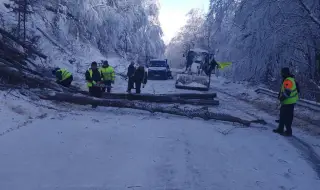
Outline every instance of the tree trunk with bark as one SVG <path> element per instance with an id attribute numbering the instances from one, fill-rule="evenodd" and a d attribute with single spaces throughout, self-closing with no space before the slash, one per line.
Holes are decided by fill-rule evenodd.
<path id="1" fill-rule="evenodd" d="M 106 99 L 130 100 L 138 100 L 146 102 L 163 103 L 177 103 L 182 104 L 199 105 L 203 105 L 212 106 L 219 105 L 219 101 L 218 100 L 214 100 L 214 97 L 216 97 L 216 93 L 206 94 L 154 94 L 138 94 L 118 93 L 105 93 L 107 94 L 103 94 L 103 98 Z M 85 95 L 89 95 L 89 93 L 84 91 L 76 91 L 78 90 L 68 91 L 69 90 L 64 88 L 65 92 L 69 92 L 78 93 Z"/>
<path id="2" fill-rule="evenodd" d="M 2 77 L 2 80 L 5 80 L 12 84 L 24 84 L 31 88 L 47 88 L 59 91 L 61 91 L 61 89 L 59 85 L 55 83 L 48 79 L 41 77 L 35 75 L 30 72 L 27 72 L 25 69 L 23 73 L 23 68 L 16 68 L 19 67 L 14 65 L 10 66 L 4 63 L 6 61 L 0 61 L 0 73 Z"/>
<path id="3" fill-rule="evenodd" d="M 18 39 L 8 32 L 0 28 L 0 34 L 10 39 L 16 43 L 20 45 L 24 48 L 28 50 L 28 52 L 29 52 L 38 56 L 44 59 L 48 58 L 47 57 L 47 56 L 40 52 L 34 49 L 33 47 L 29 46 L 22 42 Z"/>
<path id="4" fill-rule="evenodd" d="M 206 109 L 182 109 L 176 106 L 171 106 L 158 104 L 154 104 L 136 101 L 122 100 L 118 100 L 114 99 L 112 100 L 95 98 L 87 96 L 81 95 L 77 95 L 66 93 L 60 93 L 54 92 L 50 93 L 44 92 L 39 92 L 39 98 L 46 100 L 52 100 L 62 102 L 66 102 L 81 105 L 90 105 L 94 104 L 96 105 L 108 107 L 129 108 L 140 110 L 148 111 L 153 113 L 155 112 L 171 114 L 175 115 L 184 116 L 191 118 L 197 118 L 195 117 L 201 118 L 205 120 L 213 120 L 226 121 L 235 123 L 239 123 L 246 126 L 250 126 L 250 124 L 254 123 L 267 124 L 262 120 L 255 120 L 251 121 L 243 119 L 229 115 L 220 113 L 214 113 Z"/>

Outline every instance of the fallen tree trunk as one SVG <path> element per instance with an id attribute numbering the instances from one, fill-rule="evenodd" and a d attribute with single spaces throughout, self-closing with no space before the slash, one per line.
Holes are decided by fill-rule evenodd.
<path id="1" fill-rule="evenodd" d="M 219 101 L 215 100 L 197 100 L 191 99 L 173 98 L 169 98 L 151 99 L 143 99 L 143 98 L 139 100 L 142 101 L 146 102 L 161 103 L 175 103 L 182 104 L 197 105 L 201 105 L 212 106 L 219 105 Z M 136 99 L 127 99 L 130 100 L 138 100 Z"/>
<path id="2" fill-rule="evenodd" d="M 187 93 L 177 93 L 175 94 L 129 94 L 133 97 L 137 97 L 137 99 L 140 96 L 148 97 L 146 96 L 155 97 L 167 97 L 174 98 L 191 99 L 203 99 L 212 100 L 217 97 L 216 93 L 205 94 Z"/>
<path id="3" fill-rule="evenodd" d="M 22 46 L 22 47 L 26 49 L 30 52 L 44 59 L 48 58 L 47 57 L 47 56 L 40 52 L 36 50 L 32 47 L 31 47 L 20 41 L 18 39 L 8 32 L 0 28 L 0 34 L 4 35 L 5 37 L 9 38 L 18 44 Z"/>
<path id="4" fill-rule="evenodd" d="M 148 111 L 153 113 L 156 112 L 171 114 L 175 115 L 184 116 L 191 118 L 195 118 L 197 117 L 201 118 L 205 120 L 215 120 L 224 121 L 242 124 L 249 127 L 251 123 L 258 123 L 265 124 L 265 121 L 261 120 L 253 120 L 255 121 L 244 120 L 240 118 L 225 114 L 218 113 L 214 113 L 204 109 L 193 109 L 187 110 L 174 106 L 168 107 L 170 106 L 164 105 L 162 106 L 158 104 L 154 104 L 134 101 L 124 100 L 115 100 L 100 99 L 82 95 L 77 95 L 66 93 L 58 93 L 54 92 L 50 93 L 44 92 L 39 92 L 38 94 L 41 99 L 72 103 L 74 104 L 85 105 L 95 104 L 100 106 L 111 107 L 126 108 L 130 108 L 140 110 Z"/>
<path id="5" fill-rule="evenodd" d="M 200 96 L 197 95 L 199 94 L 185 94 L 187 95 L 181 94 L 157 94 L 159 95 L 151 94 L 138 94 L 118 93 L 112 93 L 108 94 L 104 94 L 103 97 L 105 99 L 129 100 L 140 100 L 145 102 L 164 103 L 177 103 L 181 104 L 200 105 L 205 105 L 210 106 L 219 105 L 219 101 L 212 99 L 216 95 L 214 94 L 200 94 Z M 89 95 L 89 93 L 88 92 L 80 91 L 69 91 L 70 92 L 73 92 L 77 93 L 77 92 L 84 95 Z M 69 92 L 67 91 L 67 88 L 65 92 Z M 195 95 L 195 97 L 192 96 Z"/>
<path id="6" fill-rule="evenodd" d="M 135 100 L 139 100 L 147 102 L 162 103 L 177 103 L 181 104 L 200 105 L 219 105 L 219 101 L 215 100 L 213 100 L 212 95 L 204 96 L 197 96 L 197 94 L 185 94 L 187 95 L 179 94 L 163 94 L 159 95 L 147 94 L 127 94 L 123 93 L 123 94 L 118 93 L 116 94 L 105 94 L 103 97 L 107 99 L 120 99 Z M 192 95 L 196 95 L 193 98 Z M 206 98 L 204 99 L 199 99 L 201 98 Z M 210 98 L 212 99 L 207 99 Z"/>
<path id="7" fill-rule="evenodd" d="M 8 61 L 4 59 L 0 58 L 0 62 L 1 62 L 10 67 L 17 68 L 15 69 L 21 70 L 25 70 L 25 71 L 30 73 L 33 74 L 37 75 L 41 77 L 45 77 L 40 73 L 38 72 L 26 67 L 26 66 L 23 65 L 25 64 L 15 64 Z"/>
<path id="8" fill-rule="evenodd" d="M 216 93 L 204 94 L 194 94 L 190 93 L 182 94 L 184 93 L 178 94 L 138 94 L 118 93 L 111 93 L 109 94 L 104 94 L 103 97 L 107 99 L 119 99 L 138 100 L 144 100 L 151 99 L 149 100 L 168 99 L 186 99 L 193 100 L 191 99 L 197 100 L 201 99 L 202 100 L 212 100 L 217 97 Z M 90 93 L 86 92 L 81 92 L 79 93 L 87 95 Z"/>
<path id="9" fill-rule="evenodd" d="M 59 85 L 55 83 L 54 84 L 51 80 L 47 80 L 46 78 L 39 77 L 30 73 L 26 72 L 22 72 L 22 71 L 13 67 L 11 67 L 0 61 L 0 73 L 3 78 L 3 80 L 7 80 L 9 83 L 14 84 L 25 84 L 32 88 L 47 88 L 59 91 L 61 91 L 61 89 Z"/>

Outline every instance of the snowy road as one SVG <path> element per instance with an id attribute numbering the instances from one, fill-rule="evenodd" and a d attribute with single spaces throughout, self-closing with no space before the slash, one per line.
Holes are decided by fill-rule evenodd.
<path id="1" fill-rule="evenodd" d="M 314 190 L 320 186 L 320 181 L 316 172 L 304 158 L 296 147 L 284 138 L 271 133 L 269 129 L 257 126 L 250 129 L 227 123 L 190 119 L 163 114 L 154 114 L 126 109 L 119 109 L 99 108 L 95 110 L 86 107 L 64 105 L 58 107 L 59 111 L 36 107 L 26 103 L 21 106 L 17 106 L 20 102 L 13 102 L 7 97 L 6 102 L 1 102 L 0 117 L 4 119 L 0 128 L 0 175 L 0 189 L 6 190 L 75 189 L 117 190 L 124 189 L 147 190 L 204 190 L 241 190 L 256 189 L 275 190 L 279 189 Z M 172 82 L 153 81 L 144 90 L 150 92 L 162 93 L 166 91 L 175 92 L 174 88 L 170 86 Z M 220 108 L 223 110 L 232 109 L 236 111 L 241 108 L 240 104 L 233 108 L 223 103 Z M 247 104 L 245 109 L 254 112 Z M 245 113 L 242 113 L 244 117 L 253 117 Z"/>

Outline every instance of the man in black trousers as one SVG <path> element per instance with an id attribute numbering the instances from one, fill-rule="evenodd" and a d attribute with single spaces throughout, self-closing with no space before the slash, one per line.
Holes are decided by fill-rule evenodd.
<path id="1" fill-rule="evenodd" d="M 127 92 L 130 93 L 131 93 L 131 89 L 134 88 L 134 78 L 135 70 L 136 70 L 134 65 L 136 64 L 132 61 L 129 66 L 128 68 L 127 75 L 128 79 L 128 83 Z"/>
<path id="2" fill-rule="evenodd" d="M 294 75 L 291 74 L 289 68 L 285 67 L 286 68 L 282 68 L 281 72 L 283 79 L 282 85 L 279 94 L 278 98 L 281 104 L 279 124 L 277 129 L 273 130 L 273 132 L 278 133 L 284 136 L 292 136 L 292 124 L 294 116 L 294 107 L 299 98 L 298 95 L 299 91 L 299 87 L 295 80 Z M 286 131 L 284 133 L 284 127 L 286 127 Z"/>
<path id="3" fill-rule="evenodd" d="M 142 93 L 141 92 L 141 85 L 144 89 L 144 87 L 147 82 L 147 73 L 143 65 L 140 65 L 136 70 L 134 76 L 134 81 L 137 95 L 138 94 Z"/>
<path id="4" fill-rule="evenodd" d="M 102 94 L 102 87 L 99 85 L 102 84 L 103 75 L 98 68 L 98 67 L 96 62 L 92 62 L 91 67 L 90 69 L 86 71 L 85 76 L 87 83 L 87 87 L 88 85 L 90 95 L 94 97 L 101 98 Z M 99 105 L 93 104 L 92 107 L 95 108 Z"/>

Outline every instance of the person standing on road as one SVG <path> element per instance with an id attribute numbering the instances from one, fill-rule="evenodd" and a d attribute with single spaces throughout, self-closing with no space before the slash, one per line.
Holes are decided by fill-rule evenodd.
<path id="1" fill-rule="evenodd" d="M 128 79 L 128 83 L 127 92 L 130 93 L 131 93 L 131 89 L 134 88 L 134 78 L 135 70 L 136 70 L 134 65 L 136 64 L 132 61 L 129 66 L 128 68 L 127 75 Z"/>
<path id="2" fill-rule="evenodd" d="M 87 83 L 87 87 L 88 85 L 90 95 L 94 97 L 101 98 L 102 94 L 102 89 L 100 85 L 102 82 L 103 77 L 104 79 L 102 72 L 99 71 L 98 66 L 96 62 L 92 62 L 91 67 L 90 69 L 86 71 L 85 76 Z M 93 104 L 92 107 L 95 108 L 99 105 Z"/>
<path id="3" fill-rule="evenodd" d="M 56 68 L 52 71 L 53 76 L 54 74 L 56 78 L 56 82 L 61 85 L 68 88 L 71 84 L 73 80 L 73 76 L 71 72 L 67 71 L 66 69 Z"/>
<path id="4" fill-rule="evenodd" d="M 278 128 L 273 130 L 273 132 L 278 133 L 284 136 L 292 136 L 292 124 L 294 116 L 294 107 L 299 98 L 298 93 L 300 91 L 298 86 L 295 80 L 294 75 L 291 74 L 289 68 L 285 67 L 286 68 L 282 68 L 281 73 L 283 80 L 282 84 L 278 98 L 280 102 L 281 105 L 280 110 L 280 116 Z M 284 127 L 286 127 L 286 131 L 284 133 Z"/>
<path id="5" fill-rule="evenodd" d="M 140 65 L 137 69 L 134 74 L 134 79 L 136 91 L 137 94 L 140 94 L 141 92 L 141 84 L 144 89 L 144 87 L 147 82 L 147 71 L 146 73 L 145 69 L 143 65 Z"/>
<path id="6" fill-rule="evenodd" d="M 103 62 L 103 65 L 101 69 L 100 70 L 101 73 L 103 77 L 103 81 L 106 86 L 106 87 L 103 88 L 103 92 L 105 92 L 107 88 L 107 92 L 110 93 L 111 91 L 111 84 L 114 84 L 115 78 L 115 73 L 113 67 L 112 67 L 109 65 L 107 60 Z"/>

